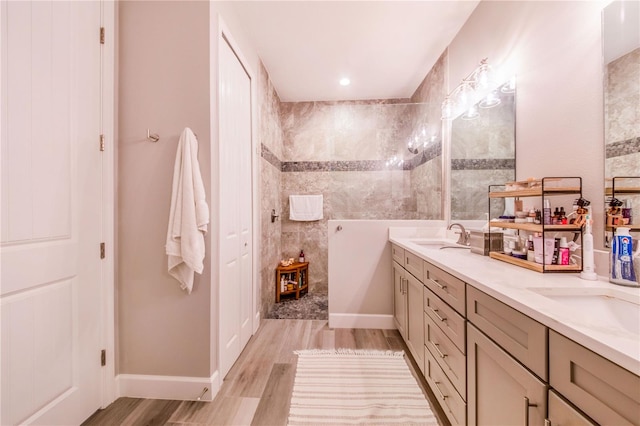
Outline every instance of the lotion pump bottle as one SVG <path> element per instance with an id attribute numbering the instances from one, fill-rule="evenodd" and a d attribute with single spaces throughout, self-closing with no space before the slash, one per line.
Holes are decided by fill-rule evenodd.
<path id="1" fill-rule="evenodd" d="M 594 247 L 592 231 L 592 222 L 590 208 L 586 216 L 585 229 L 583 237 L 582 254 L 583 270 L 580 274 L 580 277 L 585 280 L 597 280 L 597 275 L 595 271 L 594 252 Z"/>

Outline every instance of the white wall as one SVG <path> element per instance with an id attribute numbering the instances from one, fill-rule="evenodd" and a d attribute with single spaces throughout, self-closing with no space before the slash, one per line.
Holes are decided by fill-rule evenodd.
<path id="1" fill-rule="evenodd" d="M 475 68 L 483 57 L 487 57 L 496 70 L 507 76 L 516 74 L 517 78 L 516 109 L 516 164 L 517 178 L 553 176 L 583 176 L 583 195 L 592 202 L 596 225 L 594 231 L 596 247 L 602 247 L 604 196 L 603 83 L 601 36 L 601 11 L 609 1 L 576 2 L 572 1 L 482 1 L 449 46 L 450 90 Z"/>
<path id="2" fill-rule="evenodd" d="M 425 227 L 437 227 L 444 230 L 446 224 L 442 221 L 348 220 L 328 220 L 328 251 L 329 287 L 328 291 L 329 303 L 329 326 L 333 328 L 372 328 L 391 329 L 395 328 L 393 320 L 393 281 L 389 232 L 389 227 L 404 227 L 408 228 Z"/>
<path id="3" fill-rule="evenodd" d="M 218 17 L 220 13 L 246 58 L 258 69 L 258 56 L 235 19 L 228 3 L 195 1 L 123 1 L 119 3 L 118 100 L 118 265 L 117 274 L 118 380 L 121 395 L 162 398 L 192 399 L 198 396 L 205 385 L 211 390 L 203 399 L 209 399 L 216 390 L 218 306 L 216 212 L 218 208 L 216 175 L 217 127 L 214 121 L 216 97 L 217 62 L 210 59 L 217 56 Z M 173 169 L 178 137 L 184 126 L 192 127 L 199 139 L 199 159 L 212 216 L 206 241 L 207 249 L 204 273 L 196 276 L 193 293 L 188 296 L 167 273 L 167 259 L 164 253 Z M 160 141 L 154 144 L 145 139 L 147 128 L 160 135 Z"/>

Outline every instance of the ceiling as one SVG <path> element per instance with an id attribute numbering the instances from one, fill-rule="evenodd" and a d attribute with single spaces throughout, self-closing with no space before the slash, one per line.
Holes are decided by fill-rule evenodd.
<path id="1" fill-rule="evenodd" d="M 233 1 L 232 7 L 266 68 L 281 100 L 286 102 L 409 98 L 413 93 L 480 1 L 414 1 L 326 1 Z M 351 81 L 350 86 L 339 86 L 339 79 L 347 76 Z"/>

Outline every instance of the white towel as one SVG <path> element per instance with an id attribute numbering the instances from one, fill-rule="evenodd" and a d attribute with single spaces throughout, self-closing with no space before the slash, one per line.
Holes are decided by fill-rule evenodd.
<path id="1" fill-rule="evenodd" d="M 194 272 L 201 274 L 204 266 L 205 246 L 204 238 L 206 234 L 209 221 L 209 210 L 205 197 L 205 193 L 197 156 L 198 150 L 198 143 L 194 133 L 189 128 L 185 128 L 180 137 L 175 160 L 169 221 L 165 248 L 168 256 L 168 273 L 178 280 L 182 289 L 190 294 L 193 288 Z"/>
<path id="2" fill-rule="evenodd" d="M 289 219 L 295 221 L 313 221 L 323 219 L 323 195 L 289 195 L 290 209 Z"/>

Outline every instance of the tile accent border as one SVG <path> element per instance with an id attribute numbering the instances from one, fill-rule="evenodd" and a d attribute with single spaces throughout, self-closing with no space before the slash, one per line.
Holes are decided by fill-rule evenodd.
<path id="1" fill-rule="evenodd" d="M 636 153 L 640 152 L 640 136 L 639 136 L 625 140 L 606 144 L 605 149 L 605 159 L 607 159 L 622 156 Z"/>
<path id="2" fill-rule="evenodd" d="M 282 164 L 281 160 L 279 160 L 275 154 L 271 152 L 267 146 L 261 143 L 261 157 L 263 158 L 269 163 L 275 167 L 279 170 L 283 169 L 282 168 Z"/>
<path id="3" fill-rule="evenodd" d="M 515 169 L 515 159 L 452 159 L 451 170 L 502 170 Z"/>
<path id="4" fill-rule="evenodd" d="M 261 144 L 261 157 L 278 169 L 282 172 L 316 172 L 347 171 L 351 172 L 358 171 L 382 171 L 394 169 L 398 169 L 398 167 L 390 168 L 386 166 L 386 160 L 357 160 L 335 161 L 291 161 L 285 162 L 280 160 L 263 144 Z M 430 146 L 423 152 L 410 159 L 406 160 L 401 170 L 410 171 L 440 156 L 442 152 L 442 144 L 440 142 Z"/>

